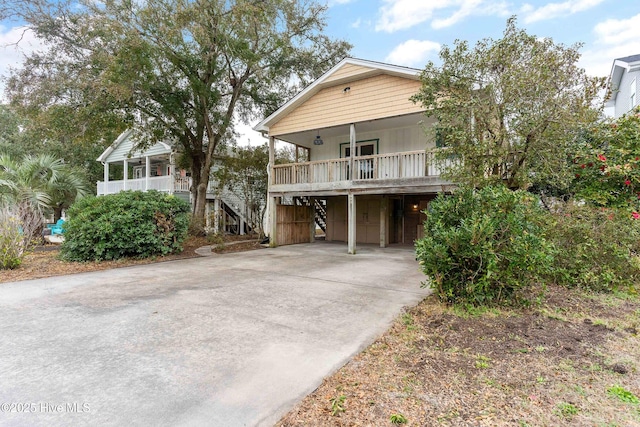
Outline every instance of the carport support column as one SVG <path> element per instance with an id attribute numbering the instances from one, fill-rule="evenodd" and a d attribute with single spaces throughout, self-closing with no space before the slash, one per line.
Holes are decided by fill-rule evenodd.
<path id="1" fill-rule="evenodd" d="M 269 219 L 270 220 L 269 229 L 270 247 L 277 247 L 277 197 L 274 197 L 268 192 L 269 201 L 268 199 Z M 269 189 L 274 183 L 274 172 L 273 168 L 275 161 L 275 138 L 270 135 L 269 142 L 269 157 L 268 178 L 269 180 L 268 185 Z"/>
<path id="2" fill-rule="evenodd" d="M 349 192 L 347 196 L 348 198 L 348 254 L 356 254 L 356 205 L 355 196 L 353 193 Z"/>
<path id="3" fill-rule="evenodd" d="M 388 196 L 382 196 L 380 204 L 380 247 L 383 248 L 387 247 L 387 239 L 388 217 L 389 216 L 388 211 L 389 200 Z"/>

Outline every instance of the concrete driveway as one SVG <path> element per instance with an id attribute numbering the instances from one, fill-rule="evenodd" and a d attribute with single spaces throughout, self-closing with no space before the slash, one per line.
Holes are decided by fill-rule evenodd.
<path id="1" fill-rule="evenodd" d="M 317 243 L 140 266 L 37 280 L 0 284 L 0 425 L 179 425 L 237 426 L 272 425 L 298 401 L 382 333 L 405 306 L 416 305 L 429 291 L 420 288 L 421 275 L 411 248 L 359 248 L 358 255 L 347 255 L 345 244 Z"/>

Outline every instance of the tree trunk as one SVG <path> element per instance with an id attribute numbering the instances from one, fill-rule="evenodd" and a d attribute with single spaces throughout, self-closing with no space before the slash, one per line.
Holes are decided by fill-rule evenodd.
<path id="1" fill-rule="evenodd" d="M 54 217 L 53 219 L 55 224 L 61 217 L 62 215 L 62 208 L 60 207 L 55 207 L 53 209 Z"/>
<path id="2" fill-rule="evenodd" d="M 194 163 L 192 174 L 193 186 L 192 192 L 193 198 L 193 212 L 190 227 L 190 233 L 195 236 L 206 236 L 205 228 L 206 222 L 205 218 L 206 208 L 206 196 L 209 179 L 211 165 L 204 158 Z"/>

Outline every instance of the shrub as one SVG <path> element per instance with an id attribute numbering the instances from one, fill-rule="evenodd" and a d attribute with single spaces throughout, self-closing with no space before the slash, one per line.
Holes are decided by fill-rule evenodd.
<path id="1" fill-rule="evenodd" d="M 545 240 L 541 224 L 548 215 L 539 206 L 538 200 L 529 193 L 522 191 L 512 191 L 502 187 L 486 187 L 480 190 L 461 189 L 452 195 L 439 195 L 429 206 L 424 227 L 426 237 L 416 242 L 417 258 L 424 273 L 430 278 L 429 285 L 436 290 L 440 299 L 449 303 L 470 305 L 474 306 L 526 302 L 522 293 L 548 274 L 553 258 L 553 247 Z"/>
<path id="2" fill-rule="evenodd" d="M 127 257 L 136 257 L 141 258 L 181 251 L 183 241 L 187 233 L 190 205 L 174 196 L 154 191 L 143 192 L 137 191 L 126 191 L 115 194 L 83 199 L 72 206 L 67 213 L 69 218 L 65 225 L 65 241 L 61 248 L 61 255 L 63 259 L 72 261 L 109 260 Z"/>
<path id="3" fill-rule="evenodd" d="M 558 250 L 554 264 L 553 278 L 558 284 L 569 287 L 579 287 L 596 291 L 634 290 L 635 283 L 640 279 L 640 264 L 638 258 L 640 251 L 640 220 L 634 219 L 631 213 L 625 209 L 599 208 L 586 205 L 580 206 L 569 203 L 557 210 L 556 219 L 549 227 L 549 235 Z"/>

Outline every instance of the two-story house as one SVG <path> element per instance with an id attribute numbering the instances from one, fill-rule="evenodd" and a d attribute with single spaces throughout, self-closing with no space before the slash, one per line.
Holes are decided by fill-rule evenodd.
<path id="1" fill-rule="evenodd" d="M 191 201 L 191 179 L 188 172 L 175 166 L 177 153 L 171 143 L 159 142 L 143 150 L 136 149 L 132 130 L 126 130 L 97 159 L 104 167 L 104 180 L 97 182 L 97 196 L 128 190 L 155 190 L 172 194 L 186 201 Z M 242 234 L 256 228 L 260 221 L 256 212 L 246 208 L 244 200 L 234 189 L 218 188 L 216 181 L 211 180 L 207 192 L 206 219 L 207 227 L 217 232 L 224 232 Z M 116 169 L 119 179 L 111 179 Z M 220 166 L 216 163 L 212 169 Z"/>
<path id="2" fill-rule="evenodd" d="M 613 114 L 615 118 L 620 117 L 628 112 L 640 104 L 639 96 L 640 94 L 640 54 L 615 59 L 612 68 L 609 78 L 609 95 L 605 106 L 613 108 Z"/>
<path id="3" fill-rule="evenodd" d="M 270 180 L 268 190 L 268 228 L 272 246 L 313 241 L 316 218 L 326 231 L 326 240 L 347 242 L 348 253 L 356 253 L 356 243 L 378 244 L 382 247 L 396 243 L 411 243 L 421 236 L 424 217 L 422 212 L 437 193 L 450 189 L 452 184 L 440 179 L 440 170 L 434 161 L 435 141 L 427 136 L 424 127 L 433 124 L 424 116 L 424 108 L 409 99 L 421 89 L 420 70 L 347 57 L 253 128 L 269 137 L 270 153 Z M 288 142 L 308 151 L 308 161 L 282 165 L 274 165 L 275 140 Z"/>

